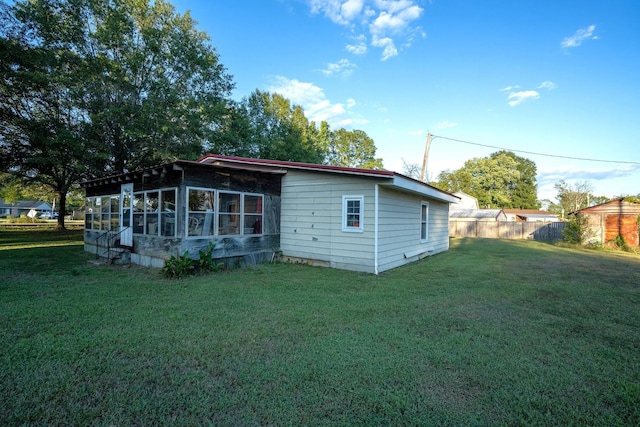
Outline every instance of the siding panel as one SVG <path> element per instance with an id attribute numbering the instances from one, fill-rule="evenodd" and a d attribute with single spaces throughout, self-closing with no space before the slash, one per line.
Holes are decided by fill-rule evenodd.
<path id="1" fill-rule="evenodd" d="M 405 254 L 417 251 L 425 251 L 432 254 L 447 250 L 449 246 L 448 233 L 448 204 L 442 203 L 422 197 L 393 191 L 381 186 L 379 205 L 379 225 L 378 260 L 380 272 L 417 260 L 421 255 L 415 255 L 405 259 Z M 428 231 L 428 241 L 420 242 L 420 226 L 421 204 L 422 200 L 429 202 Z"/>

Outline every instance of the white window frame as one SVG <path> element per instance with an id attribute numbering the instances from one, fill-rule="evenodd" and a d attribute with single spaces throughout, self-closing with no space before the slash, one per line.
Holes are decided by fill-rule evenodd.
<path id="1" fill-rule="evenodd" d="M 343 195 L 342 200 L 342 232 L 364 232 L 364 195 Z M 358 226 L 348 225 L 348 217 L 351 213 L 348 212 L 348 208 L 349 202 L 353 201 L 359 202 L 360 209 L 359 212 L 359 217 Z"/>
<path id="2" fill-rule="evenodd" d="M 195 239 L 210 238 L 217 235 L 217 225 L 218 195 L 218 190 L 209 187 L 187 186 L 185 196 L 186 215 L 185 218 L 185 238 L 190 239 Z M 189 194 L 191 190 L 213 192 L 213 203 L 214 203 L 211 220 L 212 222 L 211 226 L 214 234 L 198 235 L 189 235 L 189 222 L 192 214 L 203 214 L 207 215 L 207 211 L 193 211 L 189 209 Z"/>
<path id="3" fill-rule="evenodd" d="M 265 195 L 260 193 L 246 193 L 242 192 L 221 190 L 208 187 L 187 186 L 185 196 L 186 215 L 185 221 L 186 239 L 199 239 L 217 237 L 221 236 L 228 237 L 234 237 L 245 236 L 258 237 L 264 235 L 264 216 L 265 212 L 264 207 Z M 209 191 L 213 192 L 215 200 L 213 234 L 209 235 L 188 235 L 188 229 L 189 225 L 188 223 L 190 214 L 195 213 L 202 213 L 199 211 L 189 211 L 189 190 Z M 219 198 L 221 194 L 231 194 L 239 196 L 239 211 L 236 213 L 229 213 L 221 212 L 220 202 Z M 224 217 L 225 215 L 230 216 L 232 215 L 237 216 L 239 222 L 237 226 L 238 230 L 238 234 L 220 234 L 219 229 L 221 222 L 221 216 Z M 259 197 L 263 201 L 261 202 L 262 210 L 260 214 L 249 213 L 245 212 L 245 196 Z M 246 216 L 259 217 L 261 225 L 261 232 L 254 234 L 245 232 L 244 224 Z"/>
<path id="4" fill-rule="evenodd" d="M 428 242 L 429 238 L 429 202 L 426 201 L 422 201 L 420 207 L 420 242 Z M 427 213 L 423 218 L 423 212 Z"/>
<path id="5" fill-rule="evenodd" d="M 174 191 L 174 200 L 177 201 L 178 195 L 177 187 L 162 187 L 162 188 L 133 192 L 133 198 L 142 196 L 143 204 L 143 212 L 133 212 L 134 222 L 142 215 L 143 223 L 143 233 L 133 233 L 134 235 L 143 236 L 154 236 L 166 238 L 175 238 L 177 234 L 176 219 L 177 221 L 177 210 L 173 210 L 174 219 L 173 234 L 162 235 L 161 225 L 163 220 L 162 217 L 163 212 L 165 213 L 169 212 L 162 209 L 163 203 L 162 193 L 166 191 Z M 148 193 L 157 193 L 158 201 L 158 206 L 155 212 L 148 213 L 147 208 L 147 203 Z M 157 217 L 156 233 L 149 233 L 147 227 L 147 219 L 151 216 Z"/>

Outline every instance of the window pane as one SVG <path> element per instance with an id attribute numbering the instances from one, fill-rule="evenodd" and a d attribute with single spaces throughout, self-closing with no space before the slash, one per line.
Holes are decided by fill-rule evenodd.
<path id="1" fill-rule="evenodd" d="M 145 228 L 144 233 L 151 235 L 158 235 L 158 224 L 159 220 L 158 215 L 158 203 L 159 205 L 158 192 L 146 192 L 145 202 L 146 218 Z"/>
<path id="2" fill-rule="evenodd" d="M 244 219 L 244 235 L 262 234 L 262 215 L 245 214 Z"/>
<path id="3" fill-rule="evenodd" d="M 201 212 L 209 210 L 214 210 L 215 191 L 211 190 L 204 190 L 190 189 L 188 195 L 188 201 L 189 211 L 199 211 Z"/>
<path id="4" fill-rule="evenodd" d="M 133 233 L 138 234 L 142 234 L 144 231 L 144 193 L 134 193 L 133 198 L 132 204 L 133 210 Z"/>
<path id="5" fill-rule="evenodd" d="M 244 197 L 244 213 L 253 214 L 262 214 L 262 200 L 263 200 L 262 196 L 246 195 Z"/>
<path id="6" fill-rule="evenodd" d="M 346 223 L 347 227 L 360 227 L 360 200 L 348 200 L 347 202 Z"/>
<path id="7" fill-rule="evenodd" d="M 218 234 L 223 235 L 236 235 L 240 234 L 240 194 L 219 193 L 219 203 L 218 207 L 220 212 L 218 222 Z"/>
<path id="8" fill-rule="evenodd" d="M 175 226 L 175 190 L 163 190 L 161 193 L 162 213 L 161 216 L 161 236 L 175 236 L 176 227 Z"/>

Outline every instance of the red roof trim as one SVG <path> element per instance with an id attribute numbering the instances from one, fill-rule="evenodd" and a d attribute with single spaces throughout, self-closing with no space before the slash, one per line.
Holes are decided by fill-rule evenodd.
<path id="1" fill-rule="evenodd" d="M 275 160 L 247 158 L 234 156 L 229 156 L 213 154 L 207 154 L 196 161 L 202 163 L 207 160 L 217 160 L 235 163 L 239 163 L 253 165 L 261 165 L 290 168 L 309 170 L 314 170 L 353 174 L 359 175 L 392 177 L 397 174 L 393 171 L 343 167 L 297 162 Z"/>

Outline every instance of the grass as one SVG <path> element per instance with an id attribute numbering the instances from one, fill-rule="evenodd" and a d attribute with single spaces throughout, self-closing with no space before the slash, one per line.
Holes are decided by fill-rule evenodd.
<path id="1" fill-rule="evenodd" d="M 36 424 L 113 425 L 478 425 L 639 425 L 640 412 L 640 256 L 562 248 L 538 242 L 455 238 L 448 252 L 376 276 L 296 265 L 273 264 L 176 281 L 163 280 L 155 269 L 90 266 L 82 249 L 82 232 L 0 232 L 0 417 L 6 425 Z"/>

